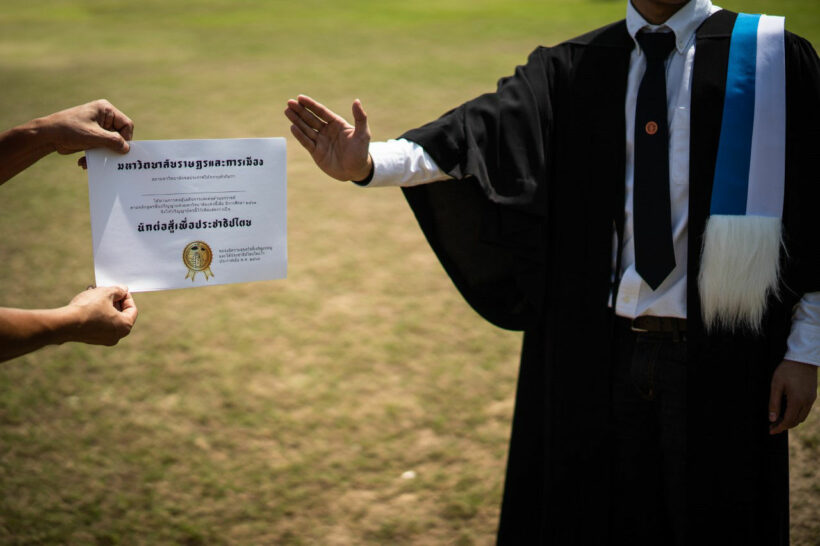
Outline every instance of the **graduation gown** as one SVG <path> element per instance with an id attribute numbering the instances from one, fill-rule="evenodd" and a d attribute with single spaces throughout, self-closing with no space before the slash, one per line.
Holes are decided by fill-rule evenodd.
<path id="1" fill-rule="evenodd" d="M 613 463 L 610 406 L 614 348 L 613 311 L 607 304 L 612 288 L 613 229 L 620 233 L 624 222 L 625 147 L 625 95 L 632 42 L 623 20 L 551 48 L 537 48 L 513 76 L 500 80 L 497 91 L 477 98 L 402 136 L 421 145 L 442 169 L 457 179 L 404 189 L 405 195 L 434 251 L 463 296 L 486 319 L 503 328 L 525 330 L 498 537 L 499 544 L 597 545 L 609 543 Z M 721 123 L 730 37 L 736 14 L 722 10 L 711 16 L 697 32 L 691 111 L 688 268 L 687 544 L 788 544 L 788 455 L 786 434 L 768 435 L 768 400 L 771 376 L 784 355 L 793 306 L 805 292 L 820 291 L 819 215 L 810 208 L 820 201 L 817 168 L 820 148 L 820 64 L 809 42 L 787 32 L 787 154 L 784 229 L 788 256 L 784 252 L 781 300 L 771 299 L 764 322 L 765 336 L 704 334 L 697 285 L 703 231 L 707 219 Z"/>

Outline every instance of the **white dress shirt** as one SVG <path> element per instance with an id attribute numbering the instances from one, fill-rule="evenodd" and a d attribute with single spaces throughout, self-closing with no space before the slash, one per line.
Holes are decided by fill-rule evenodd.
<path id="1" fill-rule="evenodd" d="M 638 89 L 646 67 L 645 57 L 637 43 L 631 53 L 625 106 L 626 136 L 625 224 L 621 264 L 622 278 L 615 305 L 617 315 L 629 318 L 645 315 L 686 318 L 686 282 L 688 226 L 688 204 L 691 84 L 695 49 L 695 31 L 706 18 L 720 9 L 707 0 L 691 0 L 662 25 L 651 25 L 627 2 L 626 28 L 634 40 L 638 31 L 645 29 L 651 32 L 674 32 L 676 39 L 676 46 L 666 64 L 668 117 L 669 121 L 669 169 L 672 228 L 676 267 L 654 292 L 642 279 L 635 268 L 633 217 L 634 123 Z M 374 173 L 368 187 L 393 186 L 408 187 L 450 178 L 418 144 L 401 139 L 370 144 L 370 152 L 374 165 Z M 796 308 L 786 358 L 793 360 L 820 365 L 820 293 L 805 294 Z M 616 263 L 617 244 L 617 239 L 613 245 L 613 271 Z"/>

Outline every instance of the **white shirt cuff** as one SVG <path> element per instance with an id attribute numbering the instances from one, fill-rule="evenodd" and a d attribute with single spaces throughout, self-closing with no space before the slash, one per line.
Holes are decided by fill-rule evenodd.
<path id="1" fill-rule="evenodd" d="M 786 359 L 820 366 L 820 292 L 806 294 L 795 307 L 792 326 L 787 345 Z"/>
<path id="2" fill-rule="evenodd" d="M 404 139 L 398 139 L 385 142 L 371 142 L 369 151 L 373 161 L 374 169 L 373 177 L 367 187 L 388 187 L 392 186 L 409 187 L 451 178 L 448 174 L 442 171 L 431 157 L 417 144 Z"/>

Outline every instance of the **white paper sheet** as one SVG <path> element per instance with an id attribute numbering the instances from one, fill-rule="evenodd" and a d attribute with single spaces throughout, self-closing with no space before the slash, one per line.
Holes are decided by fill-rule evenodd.
<path id="1" fill-rule="evenodd" d="M 255 139 L 132 141 L 130 152 L 124 155 L 103 149 L 87 151 L 91 221 L 96 281 L 98 286 L 118 284 L 127 286 L 133 292 L 151 291 L 284 278 L 287 270 L 286 205 L 286 147 L 284 138 Z"/>

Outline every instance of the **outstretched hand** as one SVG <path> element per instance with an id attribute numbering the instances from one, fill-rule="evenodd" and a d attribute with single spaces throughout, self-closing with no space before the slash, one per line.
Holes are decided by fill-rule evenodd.
<path id="1" fill-rule="evenodd" d="M 342 181 L 357 181 L 367 179 L 373 166 L 368 151 L 371 136 L 367 122 L 367 116 L 359 100 L 353 101 L 352 112 L 355 125 L 351 125 L 343 118 L 309 97 L 300 94 L 296 100 L 289 100 L 285 114 L 292 124 L 291 129 L 292 134 L 311 155 L 316 164 L 328 175 Z"/>

